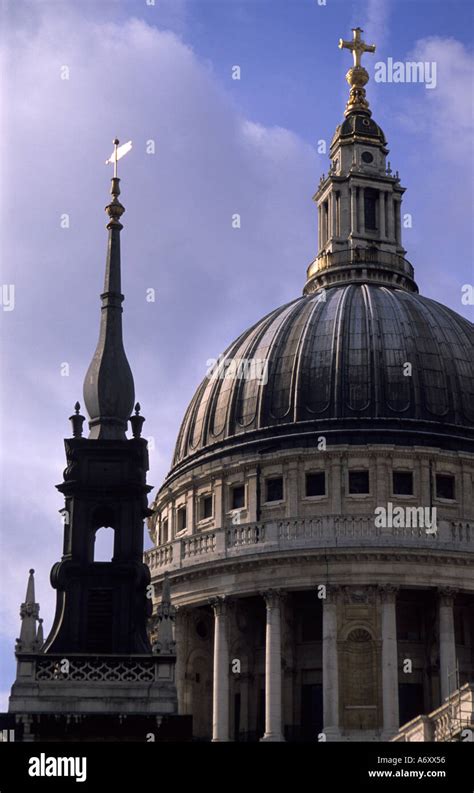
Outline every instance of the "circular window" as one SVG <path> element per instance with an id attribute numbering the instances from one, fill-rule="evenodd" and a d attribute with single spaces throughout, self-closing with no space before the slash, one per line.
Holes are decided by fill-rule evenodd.
<path id="1" fill-rule="evenodd" d="M 373 155 L 369 152 L 363 152 L 361 156 L 362 161 L 366 163 L 372 163 L 374 159 Z"/>
<path id="2" fill-rule="evenodd" d="M 364 118 L 362 121 L 363 125 L 368 127 L 369 125 L 370 127 L 371 123 L 370 119 Z"/>
<path id="3" fill-rule="evenodd" d="M 204 620 L 199 620 L 196 624 L 196 631 L 199 637 L 203 639 L 206 639 L 208 635 L 208 629 L 206 624 Z"/>

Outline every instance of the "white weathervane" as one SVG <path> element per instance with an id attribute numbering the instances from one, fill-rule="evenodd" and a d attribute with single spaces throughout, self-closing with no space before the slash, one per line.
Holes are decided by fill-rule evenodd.
<path id="1" fill-rule="evenodd" d="M 106 160 L 106 164 L 114 164 L 114 178 L 117 178 L 117 161 L 127 154 L 132 148 L 132 141 L 128 141 L 128 142 L 119 146 L 120 140 L 116 139 L 113 141 L 114 145 L 114 150 L 111 156 Z"/>

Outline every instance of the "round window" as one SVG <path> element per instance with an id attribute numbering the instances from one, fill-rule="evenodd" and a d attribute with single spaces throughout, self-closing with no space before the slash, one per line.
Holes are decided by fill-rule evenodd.
<path id="1" fill-rule="evenodd" d="M 196 624 L 196 631 L 198 635 L 201 639 L 203 639 L 207 638 L 208 634 L 208 630 L 205 621 L 201 620 L 199 620 Z"/>
<path id="2" fill-rule="evenodd" d="M 369 152 L 363 152 L 361 156 L 362 161 L 366 163 L 372 163 L 374 159 L 373 155 Z"/>

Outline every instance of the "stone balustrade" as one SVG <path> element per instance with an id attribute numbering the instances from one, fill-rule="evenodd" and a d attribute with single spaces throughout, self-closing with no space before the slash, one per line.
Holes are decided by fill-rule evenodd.
<path id="1" fill-rule="evenodd" d="M 217 559 L 301 549 L 366 547 L 377 548 L 389 547 L 467 551 L 474 552 L 474 522 L 440 521 L 437 532 L 431 535 L 424 528 L 402 527 L 375 527 L 373 514 L 354 517 L 335 515 L 326 515 L 307 519 L 288 519 L 228 526 L 224 528 L 208 530 L 179 537 L 167 544 L 145 552 L 145 560 L 152 572 L 209 562 Z"/>
<path id="2" fill-rule="evenodd" d="M 397 742 L 421 742 L 472 741 L 474 733 L 474 684 L 467 683 L 451 695 L 443 705 L 428 715 L 420 715 L 401 727 L 392 741 Z"/>

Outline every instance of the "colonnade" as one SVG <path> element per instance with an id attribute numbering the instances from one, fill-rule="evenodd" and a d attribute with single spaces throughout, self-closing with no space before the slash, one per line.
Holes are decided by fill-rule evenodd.
<path id="1" fill-rule="evenodd" d="M 282 719 L 282 645 L 281 616 L 283 592 L 279 590 L 270 590 L 262 593 L 266 608 L 265 656 L 265 731 L 262 741 L 284 741 L 284 727 Z M 322 640 L 323 730 L 327 740 L 337 740 L 341 734 L 340 681 L 338 651 L 338 587 L 327 587 L 326 596 L 322 600 Z M 381 649 L 382 705 L 383 718 L 382 739 L 387 740 L 397 732 L 399 724 L 398 685 L 398 659 L 396 613 L 397 588 L 389 585 L 379 587 L 381 615 Z M 229 696 L 230 662 L 228 637 L 229 633 L 229 607 L 227 598 L 219 597 L 211 601 L 214 615 L 213 714 L 212 741 L 228 741 L 230 733 L 229 720 Z M 456 662 L 456 652 L 454 622 L 454 594 L 450 588 L 438 591 L 439 644 L 441 697 L 442 701 L 452 692 Z"/>

